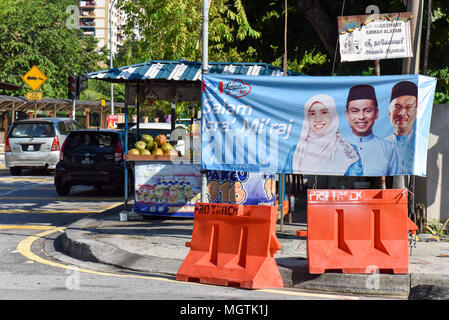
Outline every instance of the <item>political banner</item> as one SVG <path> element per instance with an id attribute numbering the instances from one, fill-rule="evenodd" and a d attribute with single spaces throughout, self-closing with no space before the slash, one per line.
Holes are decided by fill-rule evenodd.
<path id="1" fill-rule="evenodd" d="M 409 175 L 426 176 L 427 146 L 436 79 L 419 75 L 325 77 L 291 76 L 279 77 L 222 75 L 208 74 L 203 76 L 202 95 L 202 126 L 201 161 L 203 169 L 214 170 L 348 176 L 384 176 Z"/>
<path id="2" fill-rule="evenodd" d="M 276 186 L 275 175 L 256 172 L 219 171 L 210 169 L 207 173 L 207 180 L 208 186 L 206 194 L 207 194 L 208 202 L 213 203 L 241 204 L 242 205 L 275 205 L 276 191 Z"/>
<path id="3" fill-rule="evenodd" d="M 135 192 L 134 211 L 143 214 L 163 216 L 193 217 L 195 203 L 200 200 L 201 186 L 201 177 L 200 173 L 201 169 L 200 165 L 191 164 L 151 163 L 152 164 L 140 163 L 135 163 Z"/>

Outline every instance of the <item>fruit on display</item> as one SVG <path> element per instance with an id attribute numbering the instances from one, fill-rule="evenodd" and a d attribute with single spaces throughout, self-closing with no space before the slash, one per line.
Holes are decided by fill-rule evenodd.
<path id="1" fill-rule="evenodd" d="M 145 142 L 141 141 L 137 141 L 135 144 L 135 148 L 141 152 L 143 150 L 145 150 L 146 144 Z"/>
<path id="2" fill-rule="evenodd" d="M 142 138 L 142 142 L 143 140 L 147 145 L 149 142 L 153 142 L 154 140 L 152 136 L 148 134 L 143 134 L 141 138 Z"/>
<path id="3" fill-rule="evenodd" d="M 128 154 L 131 155 L 139 155 L 140 153 L 138 149 L 132 148 L 134 149 L 129 150 Z"/>
<path id="4" fill-rule="evenodd" d="M 145 149 L 150 150 L 148 151 L 153 151 L 156 146 L 157 148 L 157 143 L 153 141 L 149 142 L 146 145 Z"/>
<path id="5" fill-rule="evenodd" d="M 148 134 L 143 134 L 140 141 L 136 142 L 133 149 L 130 149 L 128 153 L 130 155 L 178 155 L 178 154 L 172 145 L 167 141 L 167 136 L 160 134 L 154 138 Z"/>
<path id="6" fill-rule="evenodd" d="M 154 140 L 157 144 L 159 148 L 164 144 L 167 142 L 167 137 L 165 135 L 161 134 L 157 136 L 156 137 Z"/>
<path id="7" fill-rule="evenodd" d="M 157 148 L 155 148 L 152 152 L 151 154 L 154 155 L 162 155 L 165 153 L 161 150 L 163 149 Z"/>
<path id="8" fill-rule="evenodd" d="M 164 153 L 165 154 L 169 154 L 170 150 L 174 149 L 173 148 L 173 146 L 169 143 L 165 143 L 160 147 Z"/>

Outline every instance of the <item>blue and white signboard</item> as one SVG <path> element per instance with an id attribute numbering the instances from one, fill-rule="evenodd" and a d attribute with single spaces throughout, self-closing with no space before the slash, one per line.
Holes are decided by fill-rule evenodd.
<path id="1" fill-rule="evenodd" d="M 275 205 L 276 191 L 276 184 L 275 175 L 255 172 L 222 171 L 210 170 L 207 173 L 207 180 L 208 186 L 206 194 L 210 203 L 224 203 L 248 205 Z"/>
<path id="2" fill-rule="evenodd" d="M 202 168 L 209 170 L 284 173 L 351 176 L 382 176 L 409 175 L 426 176 L 427 146 L 436 79 L 419 75 L 329 77 L 284 77 L 217 75 L 209 74 L 203 76 L 202 100 Z"/>

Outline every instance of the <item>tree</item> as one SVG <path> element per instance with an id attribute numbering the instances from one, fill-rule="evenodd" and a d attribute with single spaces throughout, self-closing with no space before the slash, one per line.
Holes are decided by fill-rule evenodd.
<path id="1" fill-rule="evenodd" d="M 429 47 L 428 68 L 427 74 L 438 79 L 435 97 L 435 103 L 442 103 L 449 104 L 449 43 L 449 3 L 445 1 L 432 0 L 432 5 L 433 3 L 431 18 L 430 40 Z M 424 17 L 428 17 L 426 13 Z"/>
<path id="2" fill-rule="evenodd" d="M 142 39 L 134 44 L 127 44 L 125 53 L 121 57 L 128 57 L 128 62 L 132 50 L 144 52 L 138 62 L 150 60 L 177 60 L 181 58 L 188 60 L 201 60 L 201 43 L 200 39 L 202 20 L 202 1 L 194 0 L 167 0 L 163 1 L 155 0 L 119 0 L 116 6 L 124 11 L 128 18 L 125 28 L 125 32 L 131 40 L 135 37 L 134 30 L 139 28 Z M 221 59 L 229 53 L 233 58 L 240 58 L 231 47 L 225 48 L 225 43 L 231 43 L 236 39 L 241 40 L 247 37 L 257 38 L 261 35 L 249 25 L 241 0 L 234 0 L 231 5 L 228 0 L 214 0 L 210 8 L 209 22 L 210 60 L 216 60 Z"/>
<path id="3" fill-rule="evenodd" d="M 51 98 L 67 98 L 67 77 L 71 74 L 97 70 L 99 62 L 104 60 L 105 55 L 96 50 L 96 38 L 83 36 L 80 30 L 67 28 L 66 22 L 71 13 L 66 13 L 67 6 L 75 4 L 74 0 L 13 0 L 9 1 L 0 1 L 0 79 L 24 87 L 24 89 L 11 94 L 24 95 L 30 90 L 23 82 L 21 78 L 34 64 L 49 78 L 38 90 L 43 92 L 44 97 Z"/>

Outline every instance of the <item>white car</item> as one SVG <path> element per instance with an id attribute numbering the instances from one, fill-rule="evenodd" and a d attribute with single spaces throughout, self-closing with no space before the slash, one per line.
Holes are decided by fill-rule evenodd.
<path id="1" fill-rule="evenodd" d="M 23 168 L 36 168 L 40 167 L 52 170 L 56 168 L 56 163 L 59 161 L 60 149 L 66 137 L 71 131 L 83 128 L 78 122 L 69 118 L 38 118 L 34 119 L 18 120 L 13 123 L 8 133 L 5 143 L 5 166 L 9 168 L 12 175 L 20 175 Z"/>

